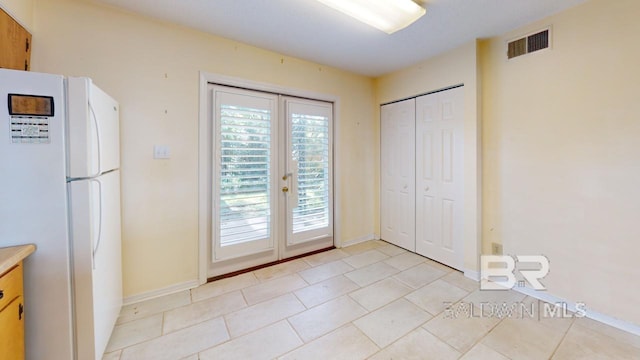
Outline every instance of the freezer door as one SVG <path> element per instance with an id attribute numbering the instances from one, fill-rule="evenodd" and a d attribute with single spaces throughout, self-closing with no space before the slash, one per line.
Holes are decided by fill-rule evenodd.
<path id="1" fill-rule="evenodd" d="M 67 91 L 68 115 L 67 122 L 68 144 L 67 148 L 68 166 L 67 176 L 71 178 L 81 178 L 98 176 L 102 173 L 119 168 L 120 156 L 119 125 L 119 104 L 103 91 L 92 83 L 91 79 L 85 78 L 67 78 Z"/>
<path id="2" fill-rule="evenodd" d="M 65 153 L 64 132 L 65 106 L 62 76 L 29 72 L 0 69 L 0 247 L 35 243 L 37 251 L 25 260 L 24 267 L 26 359 L 69 359 L 72 355 L 71 300 L 67 217 L 67 190 L 65 180 Z M 48 117 L 32 116 L 11 116 L 9 112 L 8 94 L 16 94 L 53 97 L 54 116 Z"/>
<path id="3" fill-rule="evenodd" d="M 73 274 L 75 310 L 76 351 L 78 359 L 101 359 L 118 316 L 122 305 L 121 221 L 120 214 L 120 186 L 119 171 L 113 171 L 96 178 L 69 182 L 69 199 L 71 215 L 71 243 L 73 258 Z"/>

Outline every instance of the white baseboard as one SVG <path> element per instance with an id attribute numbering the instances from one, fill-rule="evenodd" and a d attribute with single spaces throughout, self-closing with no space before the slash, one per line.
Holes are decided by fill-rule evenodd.
<path id="1" fill-rule="evenodd" d="M 465 277 L 475 281 L 480 281 L 480 273 L 477 271 L 468 269 L 464 269 L 463 273 Z"/>
<path id="2" fill-rule="evenodd" d="M 152 299 L 186 290 L 188 290 L 199 286 L 198 280 L 191 280 L 186 282 L 176 284 L 163 288 L 139 294 L 127 297 L 123 299 L 123 305 L 128 305 Z"/>
<path id="3" fill-rule="evenodd" d="M 369 234 L 371 235 L 366 235 L 361 237 L 345 241 L 343 241 L 340 247 L 345 247 L 349 246 L 368 241 L 373 240 L 377 240 L 375 234 Z"/>
<path id="4" fill-rule="evenodd" d="M 588 304 L 586 304 L 586 317 L 629 333 L 640 336 L 640 326 L 603 314 L 588 309 Z M 551 294 L 545 291 L 540 291 L 527 287 L 521 287 L 515 286 L 513 290 L 536 299 L 552 304 L 561 303 L 565 304 L 567 310 L 574 312 L 576 312 L 576 302 L 566 300 Z M 480 281 L 480 273 L 477 271 L 465 269 L 464 276 L 475 281 Z"/>
<path id="5" fill-rule="evenodd" d="M 585 303 L 586 307 L 586 317 L 613 327 L 630 333 L 635 335 L 640 336 L 640 326 L 603 314 L 594 311 L 589 309 L 589 305 Z M 553 295 L 545 291 L 540 291 L 527 287 L 514 287 L 514 290 L 542 301 L 553 304 L 558 303 L 562 303 L 566 304 L 567 309 L 573 312 L 576 312 L 576 302 L 569 301 Z"/>

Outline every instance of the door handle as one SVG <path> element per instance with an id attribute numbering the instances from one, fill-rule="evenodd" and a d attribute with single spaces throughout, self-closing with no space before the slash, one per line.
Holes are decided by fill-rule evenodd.
<path id="1" fill-rule="evenodd" d="M 99 199 L 98 217 L 99 219 L 97 233 L 97 240 L 94 244 L 92 240 L 92 268 L 95 269 L 95 256 L 99 249 L 102 237 L 102 223 L 103 203 L 102 196 L 103 198 L 102 188 L 102 184 L 99 180 L 95 179 L 90 179 L 90 182 L 94 182 L 98 185 L 99 195 L 98 199 Z"/>
<path id="2" fill-rule="evenodd" d="M 282 192 L 285 193 L 287 193 L 289 190 L 289 188 L 285 186 L 285 187 L 282 188 Z"/>
<path id="3" fill-rule="evenodd" d="M 98 168 L 96 173 L 90 176 L 91 177 L 98 177 L 101 173 L 102 172 L 101 167 L 101 142 L 100 144 L 101 137 L 100 133 L 99 124 L 96 114 L 92 105 L 90 101 L 88 103 L 89 110 L 92 116 L 95 126 L 96 139 L 97 159 L 97 168 Z"/>

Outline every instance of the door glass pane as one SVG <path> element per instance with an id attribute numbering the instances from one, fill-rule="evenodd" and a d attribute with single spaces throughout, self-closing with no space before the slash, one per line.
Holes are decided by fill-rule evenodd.
<path id="1" fill-rule="evenodd" d="M 291 134 L 292 158 L 297 165 L 297 178 L 298 202 L 294 206 L 292 224 L 294 233 L 327 227 L 329 223 L 329 212 L 330 208 L 329 197 L 329 117 L 323 116 L 294 113 L 291 116 Z"/>
<path id="2" fill-rule="evenodd" d="M 270 193 L 271 163 L 271 110 L 222 104 L 220 108 L 220 172 L 219 176 L 220 202 L 219 214 L 220 228 L 220 246 L 225 246 L 264 239 L 270 237 L 271 205 Z"/>

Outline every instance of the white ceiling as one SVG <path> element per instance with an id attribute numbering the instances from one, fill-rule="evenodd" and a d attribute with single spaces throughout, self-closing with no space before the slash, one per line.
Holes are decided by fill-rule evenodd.
<path id="1" fill-rule="evenodd" d="M 416 63 L 459 46 L 474 39 L 496 36 L 581 3 L 587 0 L 414 0 L 425 5 L 427 9 L 426 15 L 410 26 L 391 35 L 382 32 L 329 8 L 315 0 L 93 0 L 155 18 L 183 25 L 290 56 L 308 60 L 369 76 L 378 76 Z"/>

